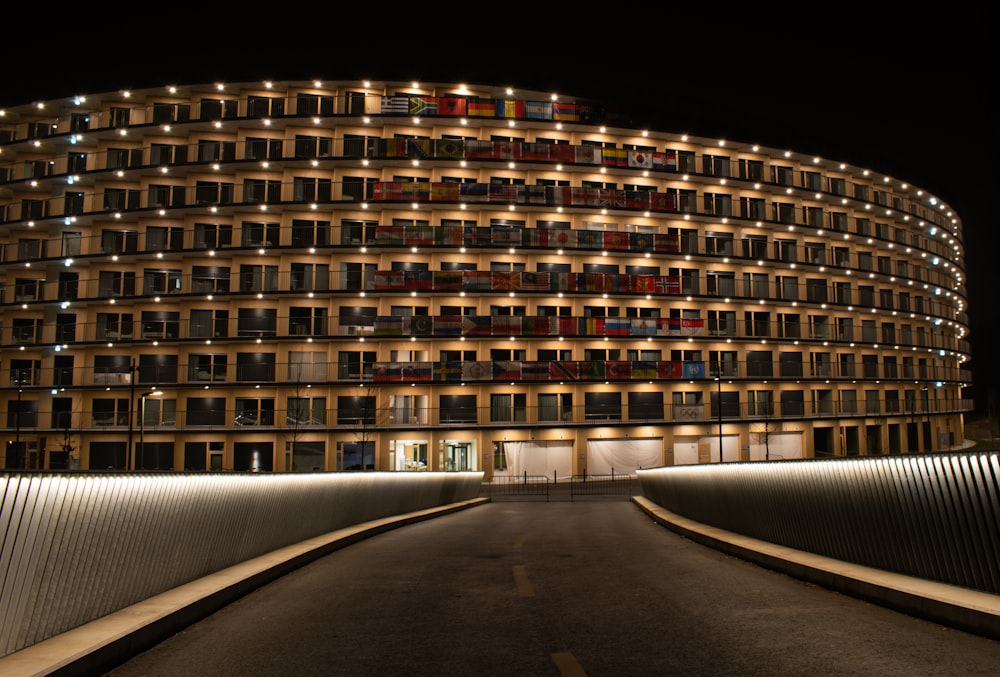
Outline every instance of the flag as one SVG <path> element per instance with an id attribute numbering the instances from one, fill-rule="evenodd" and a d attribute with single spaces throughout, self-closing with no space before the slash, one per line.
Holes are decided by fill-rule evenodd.
<path id="1" fill-rule="evenodd" d="M 445 362 L 440 362 L 435 365 L 433 372 L 433 381 L 460 381 L 462 376 L 462 362 L 458 361 L 449 361 Z"/>
<path id="2" fill-rule="evenodd" d="M 609 361 L 605 363 L 606 377 L 613 380 L 630 380 L 632 377 L 632 365 L 631 361 Z"/>
<path id="3" fill-rule="evenodd" d="M 628 167 L 637 168 L 653 168 L 653 153 L 646 151 L 629 150 L 627 153 L 627 163 Z"/>
<path id="4" fill-rule="evenodd" d="M 406 157 L 413 159 L 425 159 L 431 156 L 431 139 L 407 139 Z"/>
<path id="5" fill-rule="evenodd" d="M 627 151 L 623 149 L 611 148 L 605 147 L 601 149 L 601 160 L 603 165 L 607 166 L 624 167 L 628 165 Z"/>
<path id="6" fill-rule="evenodd" d="M 447 316 L 438 316 L 434 317 L 434 328 L 433 332 L 435 336 L 461 336 L 463 329 L 462 315 L 449 315 Z"/>
<path id="7" fill-rule="evenodd" d="M 505 100 L 496 104 L 496 114 L 498 117 L 519 119 L 524 117 L 524 102 L 517 100 Z"/>
<path id="8" fill-rule="evenodd" d="M 430 193 L 430 199 L 433 201 L 457 201 L 459 198 L 459 184 L 452 182 L 436 182 L 431 184 Z"/>
<path id="9" fill-rule="evenodd" d="M 704 362 L 682 362 L 682 377 L 686 379 L 705 379 L 705 366 Z"/>
<path id="10" fill-rule="evenodd" d="M 493 379 L 493 367 L 491 362 L 464 361 L 462 364 L 462 379 L 466 381 L 488 381 Z"/>
<path id="11" fill-rule="evenodd" d="M 567 103 L 553 102 L 552 107 L 552 119 L 559 121 L 579 121 L 580 118 L 577 104 Z"/>
<path id="12" fill-rule="evenodd" d="M 521 289 L 527 291 L 550 291 L 550 272 L 521 272 Z"/>
<path id="13" fill-rule="evenodd" d="M 402 182 L 376 182 L 373 187 L 373 199 L 377 201 L 383 201 L 385 200 L 394 201 L 402 199 Z"/>
<path id="14" fill-rule="evenodd" d="M 438 105 L 437 97 L 421 96 L 409 96 L 409 114 L 415 116 L 433 116 L 437 115 Z"/>
<path id="15" fill-rule="evenodd" d="M 550 159 L 550 149 L 553 144 L 543 143 L 536 143 L 526 142 L 521 144 L 522 150 L 522 159 L 526 161 L 537 161 L 548 162 Z"/>
<path id="16" fill-rule="evenodd" d="M 464 141 L 460 139 L 439 139 L 434 141 L 434 154 L 436 158 L 451 159 L 462 159 L 464 156 Z"/>
<path id="17" fill-rule="evenodd" d="M 383 96 L 381 99 L 381 113 L 392 115 L 406 115 L 409 111 L 409 101 L 408 97 L 389 97 Z"/>
<path id="18" fill-rule="evenodd" d="M 438 291 L 461 291 L 463 282 L 463 271 L 457 270 L 442 271 L 433 271 L 433 290 Z"/>
<path id="19" fill-rule="evenodd" d="M 657 363 L 658 377 L 661 379 L 677 379 L 681 378 L 681 363 L 674 361 L 661 361 Z"/>
<path id="20" fill-rule="evenodd" d="M 520 375 L 522 380 L 543 381 L 549 380 L 549 361 L 527 361 L 521 363 L 521 373 Z"/>
<path id="21" fill-rule="evenodd" d="M 512 141 L 493 141 L 492 159 L 513 160 L 519 160 L 521 156 L 521 143 Z"/>
<path id="22" fill-rule="evenodd" d="M 516 204 L 517 192 L 517 186 L 510 184 L 488 184 L 488 202 L 493 203 Z"/>
<path id="23" fill-rule="evenodd" d="M 442 116 L 465 116 L 467 110 L 466 103 L 466 99 L 461 97 L 438 97 L 438 114 Z"/>
<path id="24" fill-rule="evenodd" d="M 546 102 L 528 101 L 524 103 L 524 113 L 525 117 L 532 119 L 553 120 L 553 107 L 551 102 Z"/>
<path id="25" fill-rule="evenodd" d="M 521 369 L 522 363 L 519 361 L 511 361 L 499 360 L 493 362 L 493 379 L 503 381 L 521 381 Z"/>
<path id="26" fill-rule="evenodd" d="M 575 361 L 549 361 L 549 371 L 550 379 L 555 380 L 579 380 L 580 376 L 580 363 Z"/>
<path id="27" fill-rule="evenodd" d="M 465 202 L 487 202 L 489 193 L 489 184 L 479 183 L 461 183 L 459 186 L 459 200 Z"/>
<path id="28" fill-rule="evenodd" d="M 381 316 L 375 318 L 375 320 L 373 332 L 375 336 L 388 337 L 392 336 L 399 337 L 403 335 L 403 328 L 402 317 L 396 316 Z"/>
<path id="29" fill-rule="evenodd" d="M 573 146 L 574 152 L 574 162 L 582 164 L 601 164 L 602 158 L 602 148 L 588 145 L 577 145 Z"/>
<path id="30" fill-rule="evenodd" d="M 650 192 L 651 208 L 657 211 L 676 211 L 674 196 L 673 194 L 654 192 Z"/>
<path id="31" fill-rule="evenodd" d="M 493 152 L 493 141 L 469 139 L 464 141 L 464 156 L 468 159 L 491 159 Z"/>
<path id="32" fill-rule="evenodd" d="M 494 100 L 471 100 L 467 102 L 467 112 L 469 116 L 484 117 L 494 117 L 496 114 L 496 105 Z"/>
<path id="33" fill-rule="evenodd" d="M 652 165 L 654 170 L 667 171 L 676 171 L 676 153 L 672 151 L 668 151 L 664 153 L 654 152 L 652 155 Z"/>

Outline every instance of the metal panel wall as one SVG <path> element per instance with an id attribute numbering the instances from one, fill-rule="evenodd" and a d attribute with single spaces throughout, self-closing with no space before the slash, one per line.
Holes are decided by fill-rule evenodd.
<path id="1" fill-rule="evenodd" d="M 676 514 L 716 527 L 772 543 L 888 571 L 997 594 L 1000 590 L 1000 464 L 997 453 L 958 453 L 754 463 L 734 463 L 671 467 L 638 471 L 643 495 Z"/>
<path id="2" fill-rule="evenodd" d="M 366 521 L 475 498 L 480 492 L 482 473 L 374 473 L 274 475 L 157 475 L 4 473 L 0 509 L 0 653 L 5 655 L 190 581 L 285 546 Z"/>

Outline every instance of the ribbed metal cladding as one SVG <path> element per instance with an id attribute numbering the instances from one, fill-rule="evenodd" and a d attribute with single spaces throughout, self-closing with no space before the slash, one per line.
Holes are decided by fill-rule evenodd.
<path id="1" fill-rule="evenodd" d="M 871 567 L 997 594 L 1000 590 L 1000 464 L 997 453 L 962 453 L 865 458 L 682 466 L 638 471 L 642 494 L 662 507 L 689 519 L 768 542 Z"/>
<path id="2" fill-rule="evenodd" d="M 358 523 L 474 498 L 479 495 L 482 473 L 371 473 L 347 474 L 279 475 L 188 475 L 4 474 L 0 516 L 0 655 L 6 655 L 177 586 L 276 549 Z"/>

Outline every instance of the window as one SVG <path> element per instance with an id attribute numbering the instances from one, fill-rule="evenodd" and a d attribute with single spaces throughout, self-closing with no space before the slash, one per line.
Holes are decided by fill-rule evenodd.
<path id="1" fill-rule="evenodd" d="M 12 342 L 16 344 L 29 344 L 41 341 L 43 323 L 42 319 L 15 318 L 12 320 L 11 335 Z"/>
<path id="2" fill-rule="evenodd" d="M 779 337 L 790 338 L 800 338 L 801 332 L 801 323 L 799 314 L 783 313 L 778 313 L 778 329 Z"/>
<path id="3" fill-rule="evenodd" d="M 230 288 L 230 270 L 228 267 L 214 266 L 192 266 L 191 289 L 192 293 L 198 293 L 211 294 L 216 293 L 229 292 Z"/>
<path id="4" fill-rule="evenodd" d="M 798 300 L 799 296 L 798 289 L 798 278 L 795 276 L 779 276 L 776 276 L 776 289 L 778 297 L 783 300 L 789 300 L 793 301 Z"/>
<path id="5" fill-rule="evenodd" d="M 657 391 L 653 392 L 628 392 L 628 408 L 630 421 L 642 421 L 646 420 L 655 421 L 663 420 L 664 416 L 664 408 L 663 395 L 662 391 Z"/>
<path id="6" fill-rule="evenodd" d="M 277 332 L 277 308 L 238 308 L 237 331 L 238 336 L 258 337 L 265 336 L 275 336 Z"/>
<path id="7" fill-rule="evenodd" d="M 328 312 L 326 308 L 293 307 L 289 308 L 289 317 L 288 334 L 293 335 L 327 336 L 328 332 Z"/>
<path id="8" fill-rule="evenodd" d="M 207 140 L 203 139 L 198 141 L 198 145 L 197 149 L 199 162 L 221 162 L 232 161 L 236 159 L 236 143 L 232 141 Z"/>
<path id="9" fill-rule="evenodd" d="M 165 338 L 173 339 L 179 337 L 179 312 L 169 311 L 142 311 L 141 315 L 142 331 L 142 338 L 162 339 Z"/>
<path id="10" fill-rule="evenodd" d="M 325 425 L 327 420 L 326 415 L 326 397 L 288 397 L 286 411 L 286 424 L 291 426 L 308 425 Z"/>
<path id="11" fill-rule="evenodd" d="M 330 201 L 332 194 L 332 180 L 327 178 L 303 177 L 293 177 L 293 201 Z"/>
<path id="12" fill-rule="evenodd" d="M 274 398 L 248 398 L 236 397 L 235 402 L 235 409 L 234 424 L 241 426 L 263 425 L 267 426 L 274 425 Z"/>
<path id="13" fill-rule="evenodd" d="M 322 137 L 314 136 L 296 135 L 294 145 L 294 153 L 296 159 L 328 158 L 333 156 L 333 141 L 332 137 Z"/>
<path id="14" fill-rule="evenodd" d="M 279 245 L 279 224 L 275 223 L 249 222 L 242 222 L 241 231 L 241 247 L 267 247 Z"/>
<path id="15" fill-rule="evenodd" d="M 92 403 L 92 426 L 97 427 L 120 426 L 127 426 L 129 422 L 129 400 L 126 398 L 95 398 Z"/>
<path id="16" fill-rule="evenodd" d="M 768 275 L 761 273 L 744 273 L 743 277 L 744 295 L 754 298 L 760 299 L 769 298 L 769 288 Z"/>
<path id="17" fill-rule="evenodd" d="M 747 351 L 746 356 L 747 360 L 746 364 L 747 372 L 747 377 L 754 378 L 760 378 L 765 377 L 769 378 L 773 376 L 773 364 L 771 351 Z"/>
<path id="18" fill-rule="evenodd" d="M 807 288 L 807 301 L 815 303 L 826 303 L 828 300 L 828 295 L 827 280 L 824 278 L 807 278 L 806 282 Z"/>
<path id="19" fill-rule="evenodd" d="M 189 335 L 192 338 L 212 338 L 228 336 L 228 310 L 191 309 Z"/>
<path id="20" fill-rule="evenodd" d="M 149 384 L 177 383 L 178 358 L 176 354 L 168 355 L 157 355 L 141 354 L 139 358 L 137 383 Z"/>
<path id="21" fill-rule="evenodd" d="M 96 316 L 96 334 L 95 338 L 99 340 L 131 340 L 133 337 L 133 315 L 130 313 L 103 313 L 99 312 Z"/>
<path id="22" fill-rule="evenodd" d="M 734 252 L 734 241 L 733 234 L 729 233 L 708 231 L 705 236 L 705 253 L 724 256 L 733 256 Z"/>
<path id="23" fill-rule="evenodd" d="M 597 420 L 620 420 L 622 416 L 621 405 L 621 392 L 589 392 L 585 394 L 585 418 L 590 421 Z"/>
<path id="24" fill-rule="evenodd" d="M 286 376 L 287 381 L 297 383 L 315 381 L 325 381 L 327 377 L 327 357 L 325 352 L 289 351 L 288 356 L 288 372 Z"/>
<path id="25" fill-rule="evenodd" d="M 439 399 L 439 414 L 441 423 L 477 423 L 477 408 L 476 395 L 441 395 Z"/>
<path id="26" fill-rule="evenodd" d="M 184 249 L 184 232 L 182 227 L 170 227 L 150 226 L 146 228 L 145 237 L 145 251 L 161 251 L 170 250 L 176 251 Z"/>
<path id="27" fill-rule="evenodd" d="M 770 336 L 770 313 L 758 311 L 744 311 L 745 336 L 766 337 Z"/>
<path id="28" fill-rule="evenodd" d="M 195 190 L 195 200 L 197 205 L 233 204 L 234 199 L 234 184 L 231 182 L 218 182 L 196 181 Z"/>
<path id="29" fill-rule="evenodd" d="M 347 380 L 359 380 L 365 378 L 371 378 L 376 357 L 376 351 L 338 351 L 338 379 Z"/>
<path id="30" fill-rule="evenodd" d="M 505 394 L 491 394 L 490 399 L 490 418 L 491 422 L 521 422 L 526 421 L 526 409 L 527 395 L 523 393 Z"/>
<path id="31" fill-rule="evenodd" d="M 182 279 L 181 270 L 177 269 L 145 269 L 143 275 L 143 295 L 155 295 L 173 293 L 179 293 L 182 289 Z"/>
<path id="32" fill-rule="evenodd" d="M 188 380 L 194 382 L 225 382 L 228 357 L 224 354 L 191 354 L 188 359 Z"/>
<path id="33" fill-rule="evenodd" d="M 275 265 L 247 265 L 245 264 L 240 266 L 240 292 L 249 292 L 276 291 L 278 288 L 278 267 Z"/>
<path id="34" fill-rule="evenodd" d="M 326 220 L 317 220 L 293 219 L 291 231 L 291 243 L 293 247 L 303 247 L 326 246 L 330 245 L 330 222 Z"/>
<path id="35" fill-rule="evenodd" d="M 101 252 L 110 254 L 129 253 L 135 253 L 138 249 L 138 233 L 134 231 L 101 230 Z"/>
<path id="36" fill-rule="evenodd" d="M 275 353 L 246 353 L 238 352 L 236 356 L 236 380 L 243 382 L 273 382 L 275 378 Z"/>
<path id="37" fill-rule="evenodd" d="M 176 425 L 176 399 L 159 397 L 145 397 L 138 413 L 142 420 L 144 426 L 148 428 L 160 426 L 172 427 Z"/>
<path id="38" fill-rule="evenodd" d="M 743 252 L 743 257 L 750 258 L 761 260 L 767 258 L 767 241 L 766 237 L 752 235 L 754 236 L 745 236 L 742 238 Z"/>
<path id="39" fill-rule="evenodd" d="M 793 416 L 801 416 L 805 414 L 804 399 L 804 395 L 803 391 L 782 391 L 780 396 L 781 408 L 781 415 L 786 417 Z"/>
<path id="40" fill-rule="evenodd" d="M 291 263 L 290 287 L 291 291 L 325 291 L 329 289 L 329 266 L 325 264 Z"/>
<path id="41" fill-rule="evenodd" d="M 277 97 L 268 97 L 256 95 L 247 96 L 247 117 L 262 117 L 273 116 L 275 117 L 284 115 L 284 99 Z"/>
<path id="42" fill-rule="evenodd" d="M 135 295 L 135 272 L 109 271 L 103 270 L 99 272 L 99 280 L 98 295 L 103 298 L 127 296 L 131 296 Z"/>
<path id="43" fill-rule="evenodd" d="M 735 273 L 706 270 L 707 294 L 722 297 L 730 297 L 735 295 Z"/>
<path id="44" fill-rule="evenodd" d="M 736 336 L 736 311 L 720 311 L 708 310 L 708 325 L 710 335 L 717 336 Z"/>
<path id="45" fill-rule="evenodd" d="M 554 393 L 552 394 L 539 394 L 538 399 L 538 421 L 573 421 L 573 405 L 571 393 Z"/>

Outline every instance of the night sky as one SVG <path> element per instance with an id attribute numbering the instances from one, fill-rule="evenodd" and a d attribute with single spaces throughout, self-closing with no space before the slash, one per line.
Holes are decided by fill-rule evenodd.
<path id="1" fill-rule="evenodd" d="M 499 4 L 495 18 L 476 17 L 465 3 L 452 10 L 441 3 L 410 7 L 411 16 L 393 16 L 387 5 L 365 17 L 365 8 L 307 12 L 302 4 L 291 6 L 287 21 L 252 15 L 252 8 L 207 10 L 196 4 L 176 3 L 161 8 L 170 18 L 82 15 L 50 20 L 34 29 L 9 21 L 0 42 L 0 107 L 92 92 L 216 81 L 362 79 L 470 83 L 552 91 L 569 97 L 600 100 L 632 114 L 637 125 L 791 149 L 873 169 L 932 192 L 956 210 L 963 222 L 971 329 L 973 387 L 967 391 L 981 412 L 1000 375 L 1000 357 L 994 356 L 1000 272 L 988 202 L 997 198 L 997 132 L 987 114 L 997 61 L 986 21 L 970 16 L 881 17 L 867 6 L 825 5 L 806 16 L 763 17 L 714 6 L 717 11 L 626 8 L 627 18 L 613 16 L 617 8 L 606 7 L 592 15 Z M 834 8 L 839 16 L 821 16 Z"/>

